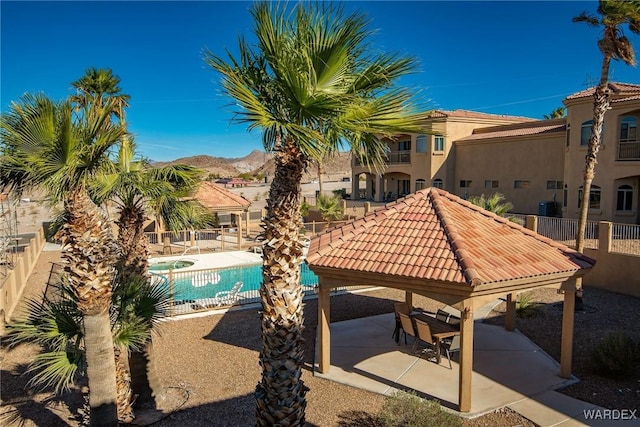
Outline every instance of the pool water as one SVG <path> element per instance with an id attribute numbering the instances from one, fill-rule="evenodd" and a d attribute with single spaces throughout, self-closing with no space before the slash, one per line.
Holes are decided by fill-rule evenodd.
<path id="1" fill-rule="evenodd" d="M 184 300 L 192 300 L 204 298 L 211 298 L 215 296 L 217 292 L 225 291 L 229 291 L 237 281 L 243 281 L 243 286 L 240 292 L 257 291 L 262 284 L 262 264 L 252 264 L 218 269 L 210 272 L 199 272 L 192 275 L 177 277 L 174 282 L 173 292 L 175 301 Z M 318 278 L 308 267 L 304 262 L 301 266 L 301 284 L 305 287 L 314 287 L 318 282 Z"/>
<path id="2" fill-rule="evenodd" d="M 163 261 L 149 265 L 149 271 L 164 271 L 172 269 L 175 270 L 192 266 L 195 264 L 193 261 L 183 260 L 171 260 L 167 261 Z"/>

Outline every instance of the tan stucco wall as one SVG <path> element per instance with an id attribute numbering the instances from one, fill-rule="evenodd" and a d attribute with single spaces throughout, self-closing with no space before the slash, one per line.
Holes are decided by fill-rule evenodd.
<path id="1" fill-rule="evenodd" d="M 564 132 L 557 132 L 545 137 L 528 137 L 491 139 L 456 143 L 455 186 L 454 193 L 462 197 L 469 196 L 489 195 L 498 192 L 505 195 L 505 200 L 514 204 L 513 213 L 537 214 L 539 202 L 552 200 L 555 193 L 557 202 L 562 203 L 562 190 L 547 190 L 547 181 L 562 181 L 564 145 Z M 523 180 L 530 181 L 530 188 L 514 188 L 514 180 Z M 485 180 L 495 180 L 499 182 L 498 188 L 485 188 Z M 460 180 L 472 180 L 471 186 L 467 188 L 460 187 Z"/>
<path id="2" fill-rule="evenodd" d="M 596 264 L 589 273 L 584 276 L 583 281 L 584 286 L 597 288 L 640 298 L 640 256 L 627 255 L 612 253 L 604 253 L 591 249 L 585 249 L 585 255 L 597 260 Z"/>
<path id="3" fill-rule="evenodd" d="M 612 103 L 611 108 L 605 115 L 603 145 L 599 151 L 593 184 L 601 187 L 601 208 L 589 210 L 589 220 L 607 220 L 619 223 L 640 223 L 639 201 L 640 197 L 640 161 L 617 161 L 617 144 L 619 136 L 619 129 L 621 117 L 625 115 L 635 115 L 640 123 L 640 101 L 630 101 L 622 103 Z M 593 119 L 593 99 L 591 97 L 567 102 L 568 110 L 568 123 L 570 127 L 570 137 L 569 146 L 565 148 L 564 181 L 568 188 L 567 208 L 563 210 L 563 217 L 574 218 L 579 217 L 578 198 L 578 188 L 583 185 L 583 177 L 587 147 L 580 145 L 582 123 Z M 634 191 L 633 199 L 635 207 L 632 212 L 615 212 L 617 187 L 623 184 L 633 185 Z"/>

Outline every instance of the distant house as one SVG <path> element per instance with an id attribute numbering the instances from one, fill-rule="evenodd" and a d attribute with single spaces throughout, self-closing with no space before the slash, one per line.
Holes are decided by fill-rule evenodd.
<path id="1" fill-rule="evenodd" d="M 245 179 L 239 178 L 222 178 L 215 181 L 216 184 L 221 184 L 225 187 L 229 186 L 234 187 L 245 187 L 250 184 L 253 184 L 253 182 L 244 180 Z"/>
<path id="2" fill-rule="evenodd" d="M 359 164 L 356 158 L 352 162 L 352 197 L 369 199 L 382 202 L 395 199 L 429 186 L 441 188 L 465 198 L 482 194 L 502 193 L 514 206 L 513 212 L 525 214 L 540 214 L 570 218 L 578 218 L 584 163 L 591 127 L 594 87 L 566 97 L 563 102 L 567 109 L 567 117 L 549 120 L 497 115 L 461 110 L 432 112 L 428 122 L 434 131 L 434 135 L 400 135 L 388 141 L 389 152 L 384 172 L 380 175 Z M 640 224 L 640 140 L 637 133 L 637 125 L 640 118 L 640 84 L 609 83 L 611 105 L 605 116 L 603 139 L 590 198 L 589 219 Z M 360 189 L 360 176 L 366 183 L 366 188 Z"/>

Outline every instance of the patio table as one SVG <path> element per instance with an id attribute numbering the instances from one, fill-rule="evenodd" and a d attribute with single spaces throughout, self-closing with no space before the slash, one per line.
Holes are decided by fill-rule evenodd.
<path id="1" fill-rule="evenodd" d="M 436 338 L 436 358 L 438 364 L 440 364 L 441 358 L 441 341 L 443 340 L 460 334 L 459 325 L 452 325 L 437 319 L 424 313 L 412 313 L 410 317 L 424 322 L 428 324 L 431 330 L 432 336 Z"/>

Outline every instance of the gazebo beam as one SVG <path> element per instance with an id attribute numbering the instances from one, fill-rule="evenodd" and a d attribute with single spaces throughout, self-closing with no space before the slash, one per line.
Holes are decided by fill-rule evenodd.
<path id="1" fill-rule="evenodd" d="M 473 314 L 474 310 L 474 303 L 473 299 L 468 299 L 463 301 L 463 310 L 461 310 L 461 315 L 460 330 L 461 334 L 460 339 L 460 354 L 459 377 L 459 412 L 469 412 L 471 409 L 472 385 L 473 355 L 473 340 L 474 318 Z"/>
<path id="2" fill-rule="evenodd" d="M 562 322 L 561 356 L 560 376 L 563 378 L 571 378 L 573 341 L 574 321 L 576 281 L 575 279 L 572 281 L 573 289 L 564 289 L 563 317 Z"/>
<path id="3" fill-rule="evenodd" d="M 319 279 L 320 283 L 318 286 L 318 340 L 319 344 L 318 359 L 318 369 L 320 373 L 327 373 L 330 368 L 330 288 L 321 286 L 322 279 Z"/>

